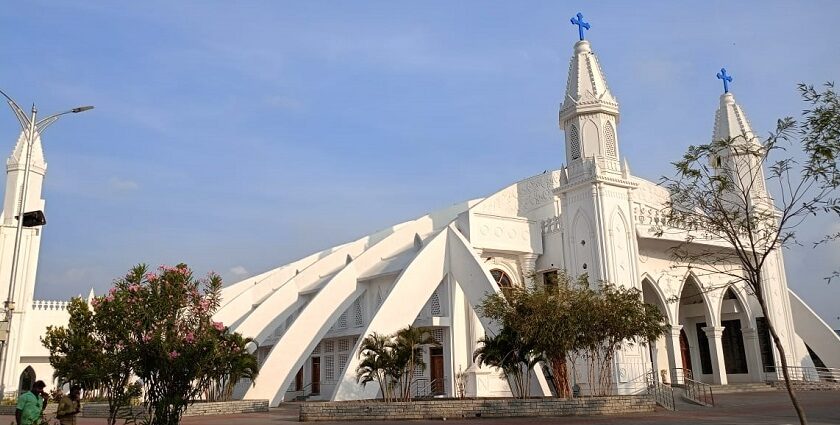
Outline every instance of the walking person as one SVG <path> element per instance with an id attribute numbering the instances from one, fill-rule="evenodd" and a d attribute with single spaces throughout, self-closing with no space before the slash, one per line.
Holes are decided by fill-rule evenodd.
<path id="1" fill-rule="evenodd" d="M 38 380 L 32 385 L 32 389 L 22 394 L 18 397 L 17 406 L 15 414 L 16 425 L 36 425 L 40 424 L 43 410 L 43 401 L 42 396 L 46 385 L 43 380 Z"/>
<path id="2" fill-rule="evenodd" d="M 81 387 L 78 385 L 72 385 L 70 388 L 69 395 L 62 396 L 58 405 L 56 416 L 61 425 L 76 425 L 76 417 L 80 410 L 80 397 Z"/>

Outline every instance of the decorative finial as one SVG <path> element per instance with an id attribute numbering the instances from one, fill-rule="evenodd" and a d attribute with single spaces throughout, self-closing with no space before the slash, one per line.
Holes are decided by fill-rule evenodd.
<path id="1" fill-rule="evenodd" d="M 728 75 L 727 76 L 726 70 L 725 68 L 721 68 L 720 72 L 716 75 L 718 79 L 719 79 L 723 80 L 724 88 L 724 93 L 729 93 L 729 83 L 733 81 L 732 76 Z"/>
<path id="2" fill-rule="evenodd" d="M 571 24 L 579 26 L 579 37 L 581 41 L 584 40 L 584 29 L 589 30 L 590 28 L 590 23 L 584 22 L 582 13 L 578 12 L 575 17 L 571 18 Z"/>

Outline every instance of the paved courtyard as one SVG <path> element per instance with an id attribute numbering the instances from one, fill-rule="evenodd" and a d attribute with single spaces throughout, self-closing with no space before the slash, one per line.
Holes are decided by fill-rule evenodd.
<path id="1" fill-rule="evenodd" d="M 449 424 L 489 425 L 494 424 L 527 424 L 531 425 L 548 424 L 698 424 L 794 424 L 798 422 L 786 394 L 780 391 L 755 393 L 723 394 L 716 396 L 718 406 L 713 408 L 705 408 L 697 406 L 682 406 L 684 410 L 673 412 L 661 410 L 647 414 L 616 416 L 541 418 L 462 419 L 445 421 Z M 279 425 L 297 423 L 297 410 L 295 406 L 272 409 L 269 413 L 259 414 L 190 417 L 183 420 L 182 424 L 216 424 L 261 425 L 266 424 Z M 810 425 L 840 424 L 840 391 L 827 391 L 825 392 L 803 392 L 798 394 L 807 412 Z M 79 418 L 78 425 L 101 425 L 106 423 L 105 419 Z M 398 423 L 391 421 L 378 421 L 374 422 L 355 422 L 379 425 L 386 425 Z M 8 416 L 0 416 L 0 424 L 13 423 L 14 419 Z M 413 424 L 440 423 L 440 419 L 431 421 L 409 421 Z M 334 424 L 353 424 L 354 422 L 335 422 Z M 315 422 L 324 425 L 333 424 L 330 422 Z"/>

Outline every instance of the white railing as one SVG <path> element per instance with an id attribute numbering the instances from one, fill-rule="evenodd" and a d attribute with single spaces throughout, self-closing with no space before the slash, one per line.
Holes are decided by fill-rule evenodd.
<path id="1" fill-rule="evenodd" d="M 41 300 L 32 300 L 32 310 L 39 311 L 62 311 L 67 309 L 69 302 L 67 301 Z"/>

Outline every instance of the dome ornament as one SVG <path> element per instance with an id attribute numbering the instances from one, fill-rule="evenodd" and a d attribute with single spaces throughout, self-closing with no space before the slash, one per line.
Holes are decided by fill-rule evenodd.
<path id="1" fill-rule="evenodd" d="M 581 41 L 584 40 L 584 29 L 589 30 L 590 28 L 590 24 L 584 21 L 582 13 L 578 12 L 575 17 L 572 17 L 570 21 L 573 25 L 577 25 L 579 30 L 579 37 Z"/>
<path id="2" fill-rule="evenodd" d="M 733 79 L 731 75 L 727 75 L 726 69 L 725 68 L 721 68 L 720 72 L 716 74 L 717 78 L 722 80 L 723 81 L 724 89 L 724 94 L 729 93 L 729 83 L 733 81 Z"/>

